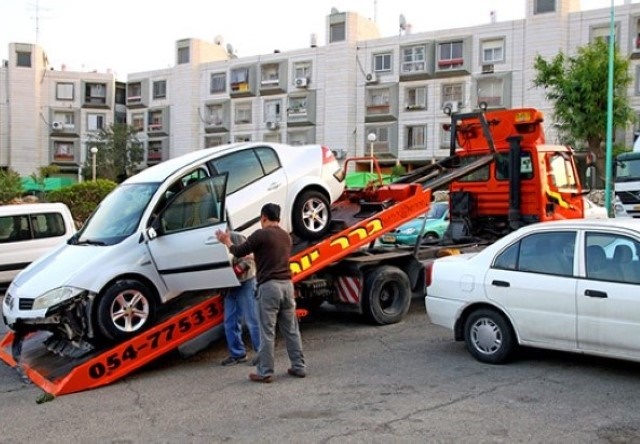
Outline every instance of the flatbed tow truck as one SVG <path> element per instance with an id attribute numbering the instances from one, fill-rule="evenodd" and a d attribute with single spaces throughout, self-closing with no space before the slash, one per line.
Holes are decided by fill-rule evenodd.
<path id="1" fill-rule="evenodd" d="M 326 302 L 341 308 L 363 314 L 371 322 L 382 325 L 401 321 L 407 312 L 413 295 L 422 296 L 425 290 L 425 261 L 460 251 L 476 251 L 523 224 L 555 218 L 583 217 L 580 183 L 563 183 L 556 168 L 561 163 L 565 176 L 577 179 L 572 151 L 569 147 L 545 145 L 542 129 L 542 114 L 534 109 L 526 109 L 452 114 L 450 156 L 436 163 L 414 170 L 394 183 L 386 185 L 374 182 L 361 189 L 348 189 L 332 207 L 332 229 L 328 237 L 310 244 L 294 240 L 294 249 L 290 262 L 300 316 Z M 16 369 L 50 395 L 55 396 L 99 387 L 110 383 L 223 323 L 222 292 L 201 291 L 179 298 L 177 303 L 168 305 L 155 326 L 123 342 L 94 350 L 78 358 L 56 356 L 43 346 L 48 332 L 35 332 L 18 342 L 10 331 L 0 342 L 0 359 Z M 434 190 L 446 188 L 450 191 L 451 218 L 448 235 L 436 244 L 417 244 L 412 248 L 381 248 L 375 241 L 400 225 L 428 211 Z M 345 172 L 350 162 L 373 161 L 379 174 L 378 163 L 369 157 L 348 158 L 344 166 Z M 548 174 L 555 172 L 554 185 L 550 186 Z"/>

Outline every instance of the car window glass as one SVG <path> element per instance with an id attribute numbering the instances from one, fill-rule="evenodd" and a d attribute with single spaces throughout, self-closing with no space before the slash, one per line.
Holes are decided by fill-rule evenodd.
<path id="1" fill-rule="evenodd" d="M 636 284 L 640 283 L 640 260 L 638 255 L 640 251 L 640 243 L 634 239 L 625 236 L 612 233 L 594 232 L 587 232 L 585 238 L 585 261 L 586 277 L 589 279 Z"/>
<path id="2" fill-rule="evenodd" d="M 489 177 L 489 165 L 487 165 L 463 177 L 458 179 L 458 181 L 463 182 L 488 181 Z M 463 167 L 472 163 L 478 160 L 481 156 L 474 155 L 470 156 L 465 156 L 460 158 L 460 167 Z"/>
<path id="3" fill-rule="evenodd" d="M 65 228 L 64 221 L 60 213 L 47 213 L 43 214 L 37 214 L 31 215 L 31 222 L 33 229 L 34 238 L 39 238 L 58 237 L 65 234 Z"/>
<path id="4" fill-rule="evenodd" d="M 493 268 L 509 270 L 517 270 L 517 263 L 519 252 L 520 242 L 518 242 L 508 247 L 499 254 L 494 261 Z"/>
<path id="5" fill-rule="evenodd" d="M 498 154 L 496 161 L 496 180 L 508 180 L 510 176 L 509 165 L 509 156 L 506 154 Z M 531 158 L 531 154 L 527 152 L 522 152 L 520 159 L 520 177 L 524 180 L 531 179 L 533 176 L 533 171 Z"/>
<path id="6" fill-rule="evenodd" d="M 165 210 L 160 216 L 160 224 L 163 233 L 169 233 L 202 227 L 220 222 L 224 213 L 224 188 L 223 184 L 226 174 L 193 183 L 180 192 L 169 204 Z"/>
<path id="7" fill-rule="evenodd" d="M 11 216 L 5 216 L 0 219 L 0 243 L 20 241 L 32 239 L 31 229 L 30 231 L 28 216 L 24 215 L 15 215 Z"/>
<path id="8" fill-rule="evenodd" d="M 229 177 L 227 185 L 227 193 L 230 194 L 258 180 L 264 176 L 261 164 L 252 149 L 247 149 L 230 154 L 212 161 L 213 165 L 217 173 L 229 173 Z"/>
<path id="9" fill-rule="evenodd" d="M 265 174 L 269 174 L 281 167 L 280 166 L 280 162 L 275 151 L 271 148 L 267 147 L 257 147 L 255 151 L 261 163 L 264 170 Z"/>
<path id="10" fill-rule="evenodd" d="M 526 237 L 521 240 L 521 244 L 518 261 L 518 270 L 521 271 L 564 276 L 573 276 L 573 268 L 576 232 L 571 231 L 565 232 L 537 233 Z"/>

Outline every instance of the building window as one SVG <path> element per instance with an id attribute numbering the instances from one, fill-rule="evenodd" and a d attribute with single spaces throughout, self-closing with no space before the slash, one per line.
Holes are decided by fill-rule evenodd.
<path id="1" fill-rule="evenodd" d="M 147 163 L 158 163 L 163 160 L 162 151 L 162 141 L 157 140 L 155 141 L 149 141 L 147 151 Z"/>
<path id="2" fill-rule="evenodd" d="M 166 98 L 166 82 L 167 81 L 164 80 L 160 81 L 154 81 L 153 84 L 153 98 L 155 99 L 159 99 Z"/>
<path id="3" fill-rule="evenodd" d="M 237 92 L 244 91 L 248 91 L 249 83 L 249 68 L 241 68 L 235 69 L 231 71 L 230 78 L 231 90 Z"/>
<path id="4" fill-rule="evenodd" d="M 635 94 L 636 96 L 640 96 L 640 65 L 636 65 L 635 70 L 636 75 L 635 76 Z"/>
<path id="5" fill-rule="evenodd" d="M 504 42 L 503 38 L 498 40 L 491 40 L 485 41 L 481 43 L 482 64 L 491 64 L 495 63 L 504 62 Z"/>
<path id="6" fill-rule="evenodd" d="M 282 139 L 281 136 L 280 132 L 268 132 L 263 135 L 263 141 L 271 143 L 280 143 Z"/>
<path id="7" fill-rule="evenodd" d="M 454 41 L 452 42 L 440 43 L 438 46 L 438 69 L 453 69 L 461 67 L 464 63 L 463 54 L 463 41 Z"/>
<path id="8" fill-rule="evenodd" d="M 402 62 L 401 69 L 403 73 L 422 72 L 426 70 L 426 48 L 423 44 L 418 46 L 407 47 L 402 49 Z"/>
<path id="9" fill-rule="evenodd" d="M 305 78 L 308 80 L 310 80 L 312 76 L 312 67 L 311 62 L 306 61 L 304 62 L 298 62 L 294 64 L 293 73 L 293 82 L 295 85 L 295 79 L 301 78 Z"/>
<path id="10" fill-rule="evenodd" d="M 130 102 L 138 102 L 141 100 L 142 90 L 142 86 L 140 82 L 134 82 L 136 83 L 131 83 L 127 85 L 127 101 Z"/>
<path id="11" fill-rule="evenodd" d="M 374 72 L 387 72 L 391 71 L 392 67 L 392 56 L 389 52 L 388 54 L 380 54 L 374 55 Z"/>
<path id="12" fill-rule="evenodd" d="M 226 92 L 226 73 L 215 73 L 211 74 L 210 81 L 210 93 L 213 94 L 218 93 L 222 93 Z"/>
<path id="13" fill-rule="evenodd" d="M 234 136 L 234 142 L 238 143 L 245 142 L 250 142 L 251 140 L 251 135 L 238 135 Z"/>
<path id="14" fill-rule="evenodd" d="M 87 130 L 95 132 L 104 129 L 105 123 L 105 114 L 94 114 L 90 113 L 92 114 L 87 114 Z"/>
<path id="15" fill-rule="evenodd" d="M 261 67 L 261 85 L 278 85 L 279 81 L 279 64 L 266 64 Z"/>
<path id="16" fill-rule="evenodd" d="M 205 138 L 204 142 L 205 144 L 205 148 L 218 146 L 222 145 L 226 143 L 226 136 L 218 135 L 206 135 Z"/>
<path id="17" fill-rule="evenodd" d="M 148 131 L 152 132 L 163 131 L 163 112 L 160 110 L 148 111 Z"/>
<path id="18" fill-rule="evenodd" d="M 450 148 L 451 140 L 452 140 L 450 126 L 448 126 L 440 125 L 440 148 L 442 149 L 446 148 Z M 449 128 L 447 129 L 444 128 Z"/>
<path id="19" fill-rule="evenodd" d="M 58 162 L 72 162 L 74 159 L 74 146 L 72 142 L 64 141 L 54 141 L 53 144 L 54 148 L 53 157 L 53 161 Z"/>
<path id="20" fill-rule="evenodd" d="M 269 100 L 265 101 L 264 108 L 264 122 L 277 122 L 281 121 L 281 100 Z"/>
<path id="21" fill-rule="evenodd" d="M 182 47 L 177 49 L 177 64 L 186 64 L 190 62 L 189 53 L 189 47 Z"/>
<path id="22" fill-rule="evenodd" d="M 590 41 L 593 43 L 598 39 L 603 39 L 606 44 L 609 45 L 610 33 L 610 25 L 595 27 L 591 29 L 591 37 Z M 614 27 L 614 35 L 618 36 L 618 29 L 616 24 Z M 617 41 L 619 40 L 616 36 L 615 42 L 617 47 Z"/>
<path id="23" fill-rule="evenodd" d="M 297 146 L 305 145 L 311 143 L 307 136 L 307 131 L 289 131 L 288 135 L 287 133 L 288 144 L 292 145 Z"/>
<path id="24" fill-rule="evenodd" d="M 251 102 L 247 103 L 237 104 L 235 108 L 234 121 L 235 124 L 247 124 L 252 122 L 251 116 Z"/>
<path id="25" fill-rule="evenodd" d="M 415 126 L 406 126 L 406 148 L 415 150 L 420 149 L 426 149 L 426 125 L 417 125 Z"/>
<path id="26" fill-rule="evenodd" d="M 206 105 L 206 115 L 205 119 L 207 124 L 210 125 L 219 126 L 223 124 L 223 116 L 224 118 L 223 109 L 223 105 L 219 104 Z"/>
<path id="27" fill-rule="evenodd" d="M 535 0 L 534 10 L 534 14 L 540 14 L 552 12 L 556 11 L 556 0 Z"/>
<path id="28" fill-rule="evenodd" d="M 132 116 L 132 124 L 131 124 L 134 129 L 138 131 L 143 131 L 144 129 L 144 113 L 133 113 Z"/>
<path id="29" fill-rule="evenodd" d="M 74 112 L 62 111 L 56 111 L 53 115 L 53 122 L 58 124 L 62 124 L 62 129 L 71 130 L 75 129 L 75 116 Z"/>
<path id="30" fill-rule="evenodd" d="M 16 66 L 19 67 L 31 67 L 31 52 L 17 51 L 16 54 Z"/>
<path id="31" fill-rule="evenodd" d="M 341 22 L 339 23 L 335 23 L 330 25 L 330 36 L 329 43 L 344 41 L 346 40 L 346 22 Z"/>
<path id="32" fill-rule="evenodd" d="M 290 97 L 288 106 L 287 113 L 289 116 L 294 115 L 299 116 L 307 114 L 307 102 L 306 97 Z"/>
<path id="33" fill-rule="evenodd" d="M 372 149 L 371 144 L 367 139 L 368 135 L 372 133 L 376 135 L 376 140 L 373 144 L 373 154 L 388 153 L 389 151 L 389 132 L 387 127 L 367 127 L 365 131 L 365 147 L 364 154 L 369 155 Z"/>
<path id="34" fill-rule="evenodd" d="M 383 89 L 373 89 L 367 91 L 367 100 L 366 113 L 367 115 L 386 114 L 390 113 L 390 90 L 387 88 Z"/>
<path id="35" fill-rule="evenodd" d="M 503 106 L 503 101 L 504 81 L 500 78 L 490 78 L 484 79 L 485 78 L 477 80 L 477 92 L 478 104 L 485 102 L 490 107 L 499 107 Z"/>
<path id="36" fill-rule="evenodd" d="M 102 83 L 87 83 L 85 89 L 85 103 L 93 104 L 106 105 L 106 84 Z"/>
<path id="37" fill-rule="evenodd" d="M 452 84 L 442 84 L 442 101 L 441 105 L 444 106 L 445 103 L 449 101 L 462 103 L 464 98 L 464 92 L 463 83 L 456 83 Z"/>
<path id="38" fill-rule="evenodd" d="M 413 110 L 426 109 L 426 105 L 427 87 L 415 87 L 413 88 L 406 88 L 405 106 L 407 110 Z"/>
<path id="39" fill-rule="evenodd" d="M 73 83 L 56 83 L 56 100 L 74 100 L 74 87 Z"/>

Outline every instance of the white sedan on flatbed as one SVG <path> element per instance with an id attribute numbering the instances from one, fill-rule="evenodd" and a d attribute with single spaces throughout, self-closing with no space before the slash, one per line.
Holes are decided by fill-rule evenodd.
<path id="1" fill-rule="evenodd" d="M 456 340 L 464 341 L 469 352 L 480 361 L 495 364 L 505 362 L 520 345 L 640 361 L 640 298 L 638 294 L 640 282 L 640 219 L 580 219 L 540 223 L 524 227 L 506 236 L 478 253 L 445 257 L 434 261 L 428 271 L 426 309 L 430 322 L 451 329 Z"/>

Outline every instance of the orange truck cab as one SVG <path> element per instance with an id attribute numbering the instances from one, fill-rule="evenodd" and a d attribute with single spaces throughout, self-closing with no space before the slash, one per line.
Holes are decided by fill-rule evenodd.
<path id="1" fill-rule="evenodd" d="M 546 144 L 542 125 L 543 117 L 541 112 L 532 108 L 517 109 L 452 115 L 450 129 L 452 133 L 451 158 L 463 166 L 493 151 L 495 157 L 494 161 L 466 176 L 452 182 L 449 186 L 452 223 L 456 217 L 463 220 L 467 235 L 486 238 L 499 237 L 526 224 L 557 219 L 584 218 L 583 191 L 576 166 L 574 150 L 567 146 Z"/>

